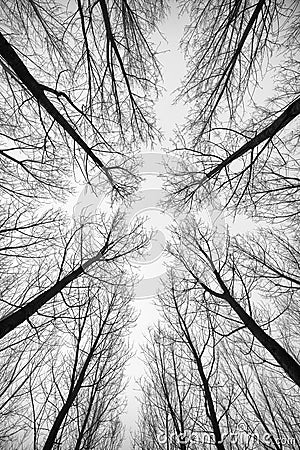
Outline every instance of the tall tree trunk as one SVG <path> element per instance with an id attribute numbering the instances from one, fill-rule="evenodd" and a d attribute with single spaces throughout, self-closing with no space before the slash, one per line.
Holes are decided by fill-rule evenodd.
<path id="1" fill-rule="evenodd" d="M 74 128 L 62 115 L 44 93 L 46 87 L 39 83 L 31 74 L 23 62 L 1 32 L 0 33 L 0 54 L 11 68 L 14 72 L 17 78 L 30 92 L 40 105 L 41 104 L 49 114 L 64 130 L 85 152 L 106 175 L 112 183 L 111 175 L 102 162 L 95 154 L 88 145 L 81 137 Z"/>
<path id="2" fill-rule="evenodd" d="M 226 168 L 228 166 L 234 161 L 241 157 L 268 139 L 272 139 L 276 134 L 293 120 L 300 114 L 300 99 L 297 99 L 287 107 L 285 111 L 274 121 L 252 139 L 247 142 L 241 147 L 231 155 L 218 164 L 210 171 L 204 176 L 201 182 L 204 183 L 215 176 L 220 173 L 222 169 Z"/>
<path id="3" fill-rule="evenodd" d="M 204 391 L 208 417 L 211 423 L 215 439 L 215 445 L 218 450 L 225 450 L 217 416 L 210 388 L 209 383 L 204 371 L 201 359 L 198 354 L 197 350 L 193 342 L 187 326 L 182 316 L 178 307 L 177 303 L 175 303 L 175 307 L 179 318 L 180 326 L 186 338 L 188 346 L 189 346 L 192 353 L 197 366 L 198 372 L 200 376 L 203 386 Z"/>
<path id="4" fill-rule="evenodd" d="M 95 257 L 91 258 L 83 264 L 60 280 L 47 290 L 36 297 L 25 305 L 19 308 L 14 312 L 0 320 L 0 339 L 2 338 L 14 329 L 19 325 L 24 322 L 35 313 L 51 299 L 55 297 L 59 293 L 69 284 L 83 274 L 85 270 L 98 260 L 102 256 L 103 256 L 108 246 L 108 240 Z"/>
<path id="5" fill-rule="evenodd" d="M 214 296 L 225 300 L 232 308 L 245 325 L 251 332 L 253 335 L 274 358 L 292 380 L 300 387 L 300 366 L 292 356 L 276 341 L 266 333 L 244 309 L 232 296 L 217 270 L 214 269 L 214 273 L 219 284 L 223 291 L 223 293 L 218 293 L 212 290 L 203 283 L 201 283 L 203 288 Z"/>
<path id="6" fill-rule="evenodd" d="M 69 394 L 65 402 L 59 412 L 53 424 L 43 448 L 43 450 L 51 450 L 55 442 L 56 437 L 62 424 L 74 402 L 84 381 L 86 372 L 93 356 L 101 335 L 103 328 L 103 323 L 96 338 L 96 339 L 87 357 L 78 377 L 77 381 L 74 386 L 70 388 Z M 73 369 L 76 370 L 76 368 Z"/>

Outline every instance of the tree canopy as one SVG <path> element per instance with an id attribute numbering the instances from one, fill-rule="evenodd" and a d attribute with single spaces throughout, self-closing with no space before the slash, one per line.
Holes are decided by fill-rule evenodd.
<path id="1" fill-rule="evenodd" d="M 126 367 L 132 355 L 129 337 L 137 318 L 133 302 L 136 276 L 132 257 L 146 253 L 150 238 L 140 217 L 127 224 L 126 209 L 134 200 L 140 184 L 140 156 L 143 146 L 160 146 L 161 131 L 155 116 L 155 103 L 164 89 L 157 36 L 174 3 L 160 0 L 77 0 L 66 2 L 55 0 L 0 0 L 0 262 L 0 355 L 0 447 L 6 450 L 71 450 L 121 449 L 124 436 L 122 415 L 126 408 Z M 155 300 L 161 320 L 150 328 L 143 350 L 145 373 L 140 382 L 140 406 L 139 426 L 132 438 L 132 448 L 153 450 L 226 449 L 298 449 L 300 445 L 299 412 L 300 362 L 299 353 L 300 297 L 299 242 L 299 128 L 300 107 L 299 86 L 300 7 L 297 0 L 178 0 L 175 5 L 187 24 L 179 45 L 186 62 L 186 74 L 176 92 L 176 100 L 187 104 L 190 110 L 182 126 L 177 127 L 167 152 L 179 163 L 165 166 L 166 205 L 179 213 L 167 245 L 168 273 Z M 70 217 L 63 206 L 73 196 L 80 181 L 105 198 L 111 207 L 98 209 L 95 214 Z M 203 208 L 217 205 L 230 223 L 245 216 L 253 225 L 251 232 L 232 233 L 232 227 L 217 227 L 213 216 L 209 226 L 203 221 Z"/>

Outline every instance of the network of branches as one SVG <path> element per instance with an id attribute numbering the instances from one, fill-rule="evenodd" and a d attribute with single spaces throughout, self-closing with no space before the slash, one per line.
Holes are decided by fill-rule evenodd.
<path id="1" fill-rule="evenodd" d="M 132 355 L 129 336 L 137 318 L 133 302 L 136 277 L 132 260 L 147 251 L 150 237 L 139 218 L 127 224 L 126 209 L 139 187 L 139 154 L 142 146 L 159 144 L 160 134 L 155 115 L 155 103 L 163 88 L 157 40 L 162 22 L 175 5 L 187 24 L 179 46 L 186 59 L 186 76 L 177 90 L 177 102 L 185 102 L 190 109 L 183 125 L 176 130 L 170 151 L 178 160 L 177 168 L 166 166 L 167 203 L 187 217 L 174 225 L 166 251 L 169 263 L 167 276 L 155 301 L 161 320 L 150 328 L 144 350 L 145 373 L 140 382 L 140 408 L 138 429 L 132 437 L 132 448 L 143 450 L 186 450 L 199 448 L 223 450 L 300 449 L 300 333 L 300 271 L 299 222 L 300 8 L 297 0 L 209 0 L 177 2 L 125 0 L 0 0 L 0 274 L 1 278 L 0 297 L 0 448 L 4 450 L 120 450 L 125 435 L 121 417 L 126 409 L 126 367 Z M 80 181 L 107 200 L 109 207 L 71 217 L 64 206 L 74 194 Z M 211 212 L 211 224 L 203 223 L 205 207 Z M 233 233 L 234 219 L 241 225 L 240 234 Z M 243 227 L 250 222 L 252 231 L 245 233 Z"/>

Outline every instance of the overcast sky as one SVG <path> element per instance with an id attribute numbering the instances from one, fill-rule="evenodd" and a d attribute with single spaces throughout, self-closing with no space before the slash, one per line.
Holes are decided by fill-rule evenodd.
<path id="1" fill-rule="evenodd" d="M 172 136 L 172 132 L 176 125 L 182 123 L 188 109 L 181 104 L 173 105 L 174 97 L 172 93 L 179 85 L 182 78 L 185 72 L 185 65 L 183 56 L 179 50 L 179 41 L 183 33 L 184 25 L 184 18 L 178 19 L 177 7 L 173 4 L 171 13 L 165 22 L 161 25 L 161 30 L 168 42 L 164 42 L 160 36 L 157 36 L 157 42 L 160 43 L 160 51 L 167 51 L 161 55 L 160 60 L 163 65 L 164 88 L 167 89 L 157 105 L 157 116 L 158 124 L 162 129 L 164 136 L 164 141 L 161 145 L 167 147 L 169 138 Z M 130 446 L 130 434 L 135 428 L 138 415 L 138 411 L 139 405 L 136 397 L 139 395 L 137 381 L 143 374 L 144 367 L 140 359 L 141 357 L 140 346 L 144 340 L 143 336 L 147 334 L 147 328 L 157 321 L 158 314 L 153 303 L 153 297 L 147 298 L 138 298 L 135 303 L 136 307 L 140 314 L 137 325 L 132 335 L 132 341 L 137 355 L 131 359 L 127 374 L 130 378 L 130 382 L 126 392 L 128 404 L 126 416 L 124 418 L 124 422 L 126 426 L 126 436 L 122 449 L 129 450 Z M 158 177 L 161 170 L 157 163 L 157 174 L 153 173 L 149 173 L 144 176 L 145 180 L 141 187 L 141 194 L 149 192 L 150 189 L 157 190 L 157 196 L 152 195 L 153 199 L 160 197 L 160 188 L 163 181 Z M 153 208 L 148 208 L 146 214 L 162 233 L 166 235 L 166 229 L 171 219 L 158 211 L 153 204 Z M 150 283 L 150 279 L 153 273 L 153 267 L 159 272 L 163 263 L 162 254 L 159 259 L 155 263 L 143 265 L 141 269 L 143 276 L 149 280 L 149 293 L 156 284 L 156 277 L 154 282 Z M 160 146 L 154 149 L 154 153 L 161 154 L 162 150 Z M 141 171 L 147 171 L 148 158 L 145 158 L 145 165 Z M 157 162 L 161 159 L 157 156 Z M 153 158 L 155 164 L 155 154 Z"/>

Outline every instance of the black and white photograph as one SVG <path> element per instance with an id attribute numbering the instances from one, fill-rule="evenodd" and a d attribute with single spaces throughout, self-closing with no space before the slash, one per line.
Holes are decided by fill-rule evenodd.
<path id="1" fill-rule="evenodd" d="M 300 450 L 300 0 L 0 0 L 0 450 Z"/>

